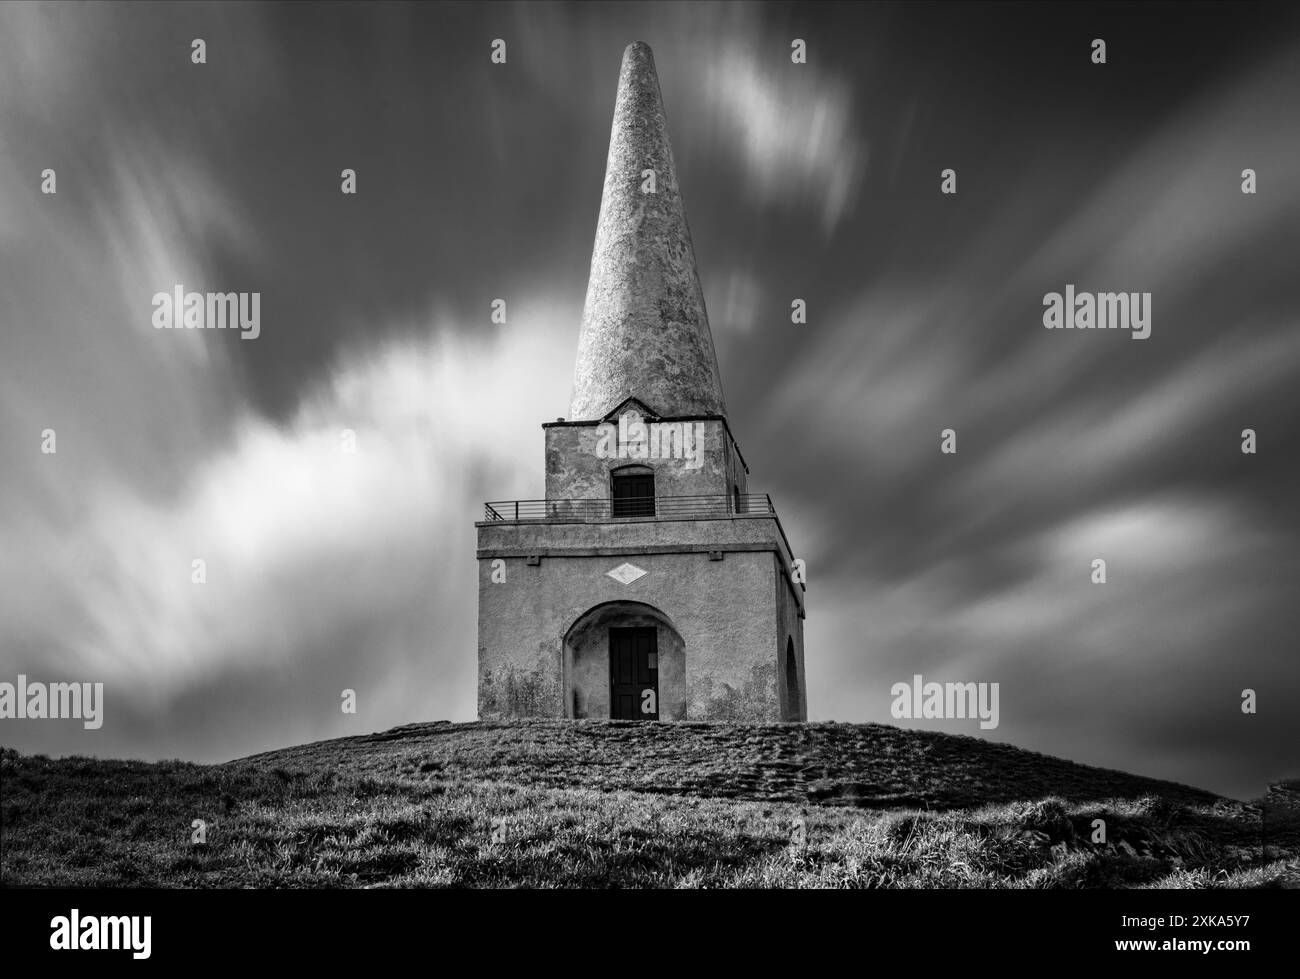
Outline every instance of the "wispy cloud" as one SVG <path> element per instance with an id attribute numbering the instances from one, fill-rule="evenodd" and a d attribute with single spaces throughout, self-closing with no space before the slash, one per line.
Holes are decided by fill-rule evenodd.
<path id="1" fill-rule="evenodd" d="M 89 487 L 77 522 L 29 545 L 48 555 L 41 567 L 9 568 L 7 580 L 30 579 L 23 628 L 48 669 L 105 681 L 110 711 L 129 715 L 169 709 L 187 692 L 245 686 L 244 695 L 256 699 L 266 669 L 298 676 L 309 687 L 323 674 L 361 692 L 367 729 L 409 719 L 411 670 L 430 679 L 422 709 L 463 719 L 473 715 L 474 616 L 476 584 L 472 521 L 480 516 L 484 488 L 537 496 L 526 463 L 539 455 L 535 406 L 557 398 L 553 382 L 571 360 L 544 321 L 491 337 L 464 335 L 434 315 L 421 337 L 344 355 L 284 428 L 246 412 L 236 421 L 229 442 L 197 466 L 173 496 L 151 501 L 122 488 Z M 296 738 L 346 729 L 335 691 L 281 734 Z M 184 738 L 197 753 L 220 720 L 221 703 L 213 703 L 193 717 Z M 245 751 L 266 743 L 265 728 L 246 732 Z M 191 562 L 205 562 L 206 584 L 192 582 Z M 120 734 L 117 749 L 149 750 Z M 355 438 L 356 454 L 344 452 L 345 429 Z M 68 533 L 78 541 L 75 549 L 57 546 Z M 3 667 L 11 672 L 23 664 L 6 657 Z M 222 737 L 223 751 L 241 742 Z"/>
<path id="2" fill-rule="evenodd" d="M 708 109 L 698 120 L 734 150 L 742 179 L 756 204 L 793 208 L 811 206 L 824 232 L 829 234 L 852 210 L 868 165 L 868 145 L 859 131 L 852 92 L 847 82 L 814 65 L 793 65 L 788 54 L 759 43 L 757 35 L 733 30 L 721 47 L 699 57 L 701 72 L 699 87 Z"/>

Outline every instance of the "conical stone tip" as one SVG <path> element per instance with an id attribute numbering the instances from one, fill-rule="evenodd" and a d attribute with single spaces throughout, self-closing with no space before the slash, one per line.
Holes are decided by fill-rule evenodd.
<path id="1" fill-rule="evenodd" d="M 676 175 L 653 54 L 647 43 L 637 40 L 626 47 L 622 61 L 604 185 L 579 345 L 570 418 L 598 419 L 630 395 L 661 415 L 726 415 L 717 363 Z"/>

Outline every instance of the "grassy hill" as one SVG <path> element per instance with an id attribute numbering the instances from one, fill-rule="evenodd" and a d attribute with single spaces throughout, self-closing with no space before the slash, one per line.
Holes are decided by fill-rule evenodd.
<path id="1" fill-rule="evenodd" d="M 229 886 L 501 886 L 1220 887 L 1295 886 L 1300 880 L 1300 814 L 1294 782 L 1252 805 L 1185 786 L 1091 767 L 973 738 L 865 724 L 733 725 L 529 721 L 509 723 L 423 724 L 276 751 L 219 765 L 27 757 L 6 749 L 0 757 L 0 882 L 9 885 Z M 193 820 L 205 822 L 206 843 L 192 843 Z M 1093 841 L 1097 819 L 1105 821 L 1105 841 Z"/>

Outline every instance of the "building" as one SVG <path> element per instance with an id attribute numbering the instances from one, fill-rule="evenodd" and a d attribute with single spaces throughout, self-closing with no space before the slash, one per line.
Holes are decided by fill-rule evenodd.
<path id="1" fill-rule="evenodd" d="M 578 350 L 570 417 L 545 424 L 545 500 L 490 502 L 477 526 L 479 578 L 479 715 L 482 719 L 545 717 L 728 721 L 801 721 L 807 718 L 803 646 L 804 580 L 769 497 L 749 492 L 747 467 L 731 430 L 669 141 L 653 54 L 639 41 L 624 53 Z"/>

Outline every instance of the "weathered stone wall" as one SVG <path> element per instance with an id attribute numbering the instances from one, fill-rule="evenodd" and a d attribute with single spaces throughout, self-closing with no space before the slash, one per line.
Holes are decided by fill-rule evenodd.
<path id="1" fill-rule="evenodd" d="M 782 715 L 789 720 L 807 721 L 807 692 L 804 653 L 803 620 L 800 614 L 804 592 L 803 585 L 792 581 L 789 576 L 778 573 L 775 577 L 776 594 L 775 603 L 777 619 L 778 676 L 781 687 Z M 797 676 L 797 688 L 792 699 L 786 685 L 786 670 L 785 661 L 788 639 L 793 639 Z"/>
<path id="2" fill-rule="evenodd" d="M 780 720 L 776 611 L 772 602 L 779 564 L 771 551 L 728 552 L 722 561 L 711 561 L 707 553 L 650 553 L 623 558 L 598 555 L 548 556 L 532 567 L 522 558 L 505 558 L 505 582 L 492 583 L 492 558 L 480 556 L 479 627 L 480 718 L 487 719 L 527 716 L 571 717 L 574 709 L 573 687 L 580 685 L 577 703 L 590 716 L 601 710 L 608 714 L 608 663 L 606 647 L 604 672 L 595 667 L 600 640 L 588 636 L 568 652 L 569 676 L 567 681 L 565 639 L 576 622 L 593 608 L 609 602 L 639 602 L 661 612 L 680 637 L 684 658 L 685 698 L 673 689 L 672 638 L 661 633 L 661 653 L 668 653 L 667 675 L 660 675 L 661 717 L 677 719 L 771 721 Z M 625 585 L 605 574 L 626 560 L 648 573 Z"/>
<path id="3" fill-rule="evenodd" d="M 717 419 L 680 421 L 684 425 L 702 424 L 704 436 L 699 468 L 689 468 L 683 459 L 602 458 L 596 454 L 600 431 L 596 425 L 545 425 L 546 499 L 551 500 L 582 499 L 608 499 L 610 495 L 610 471 L 629 465 L 642 465 L 654 469 L 656 496 L 683 496 L 728 495 L 732 494 L 733 470 L 744 468 L 733 457 L 732 444 L 724 423 Z"/>
<path id="4" fill-rule="evenodd" d="M 803 589 L 791 581 L 792 558 L 775 517 L 763 514 L 752 514 L 725 519 L 701 520 L 630 519 L 604 523 L 482 522 L 478 524 L 478 558 L 516 558 L 532 555 L 560 555 L 577 551 L 606 556 L 630 555 L 629 560 L 640 554 L 675 551 L 743 550 L 774 551 L 779 555 L 780 574 L 788 586 L 788 595 L 801 611 L 803 607 Z"/>

